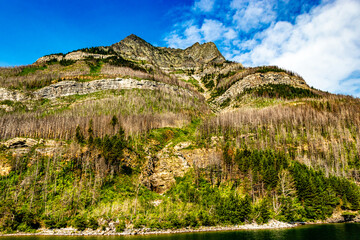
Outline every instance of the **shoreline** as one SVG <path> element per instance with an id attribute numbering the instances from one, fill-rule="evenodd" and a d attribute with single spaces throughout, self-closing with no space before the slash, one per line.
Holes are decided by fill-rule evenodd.
<path id="1" fill-rule="evenodd" d="M 59 229 L 39 229 L 37 232 L 33 233 L 17 232 L 19 233 L 1 234 L 0 232 L 0 237 L 19 236 L 119 236 L 152 235 L 174 234 L 189 233 L 212 232 L 240 231 L 243 230 L 269 230 L 288 229 L 297 227 L 305 225 L 316 225 L 340 223 L 359 223 L 358 221 L 344 222 L 315 222 L 293 223 L 287 223 L 274 220 L 270 220 L 267 224 L 262 224 L 260 225 L 255 223 L 249 224 L 230 226 L 214 226 L 208 227 L 202 226 L 198 228 L 185 228 L 173 230 L 170 229 L 166 230 L 152 230 L 148 228 L 138 229 L 127 229 L 123 232 L 116 232 L 114 229 L 102 231 L 103 230 L 95 230 L 87 229 L 83 231 L 79 231 L 72 227 Z"/>
<path id="2" fill-rule="evenodd" d="M 5 236 L 119 236 L 142 235 L 149 235 L 172 234 L 187 233 L 210 232 L 232 231 L 243 230 L 255 230 L 278 229 L 286 229 L 296 227 L 304 224 L 292 224 L 278 221 L 274 220 L 270 220 L 267 224 L 263 224 L 259 225 L 255 223 L 249 224 L 230 226 L 214 226 L 208 227 L 202 226 L 198 228 L 185 228 L 173 230 L 170 229 L 166 230 L 152 230 L 148 228 L 138 229 L 127 229 L 123 232 L 115 232 L 114 229 L 102 231 L 103 230 L 93 230 L 87 229 L 83 231 L 79 231 L 74 228 L 52 229 L 39 229 L 38 232 L 32 233 L 20 233 L 1 234 L 0 232 L 0 237 Z"/>

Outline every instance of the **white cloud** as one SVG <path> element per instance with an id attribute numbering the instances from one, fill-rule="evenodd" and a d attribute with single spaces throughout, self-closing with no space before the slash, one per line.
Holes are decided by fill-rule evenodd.
<path id="1" fill-rule="evenodd" d="M 199 10 L 203 12 L 210 12 L 212 11 L 214 6 L 215 0 L 197 0 L 194 4 L 194 10 Z"/>
<path id="2" fill-rule="evenodd" d="M 347 79 L 354 71 L 360 71 L 360 13 L 360 2 L 353 0 L 338 0 L 338 1 L 317 7 L 308 14 L 301 15 L 297 18 L 296 23 L 292 25 L 286 22 L 278 22 L 267 29 L 263 32 L 256 35 L 260 42 L 254 49 L 245 54 L 234 57 L 246 64 L 255 65 L 274 64 L 295 71 L 302 75 L 309 84 L 317 88 L 333 92 L 346 92 L 354 94 L 360 86 L 359 78 L 353 78 L 343 82 L 342 80 Z"/>
<path id="3" fill-rule="evenodd" d="M 223 23 L 219 22 L 220 21 L 206 19 L 203 24 L 201 28 L 204 38 L 205 41 L 214 41 L 219 39 L 223 33 L 224 29 L 224 27 Z"/>
<path id="4" fill-rule="evenodd" d="M 224 24 L 219 21 L 210 19 L 205 19 L 203 24 L 200 30 L 203 35 L 206 42 L 212 41 L 216 41 L 221 39 L 230 40 L 236 38 L 237 34 L 236 33 L 233 29 L 225 27 Z"/>
<path id="5" fill-rule="evenodd" d="M 184 48 L 190 46 L 196 42 L 214 41 L 226 58 L 240 62 L 247 66 L 270 65 L 276 65 L 299 73 L 310 85 L 320 89 L 332 92 L 346 93 L 360 96 L 360 0 L 323 0 L 319 6 L 313 6 L 311 10 L 300 9 L 302 14 L 295 16 L 282 15 L 283 12 L 292 7 L 295 0 L 282 0 L 282 2 L 273 0 L 222 0 L 221 11 L 212 11 L 214 7 L 214 0 L 196 0 L 194 6 L 189 10 L 192 14 L 188 22 L 178 24 L 174 26 L 174 30 L 164 39 L 170 47 Z M 205 15 L 194 14 L 194 8 L 203 12 L 210 11 Z M 280 17 L 284 21 L 279 21 Z"/>
<path id="6" fill-rule="evenodd" d="M 265 0 L 261 1 L 241 0 L 233 0 L 230 5 L 236 12 L 233 17 L 233 21 L 237 28 L 241 31 L 247 32 L 251 30 L 256 29 L 265 24 L 269 24 L 275 20 L 277 14 L 273 11 L 273 7 L 274 3 L 271 1 Z"/>
<path id="7" fill-rule="evenodd" d="M 197 27 L 191 22 L 187 22 L 180 28 L 184 29 L 184 33 L 182 34 L 177 33 L 179 32 L 174 31 L 169 34 L 165 39 L 169 47 L 176 48 L 185 48 L 192 45 L 197 42 L 201 42 L 203 38 L 202 37 L 200 33 L 200 29 Z"/>
<path id="8" fill-rule="evenodd" d="M 227 27 L 221 22 L 217 20 L 209 19 L 205 19 L 203 23 L 200 28 L 199 28 L 191 23 L 183 26 L 183 34 L 176 32 L 172 32 L 165 40 L 170 47 L 181 48 L 185 48 L 197 42 L 211 42 L 221 40 L 225 42 L 229 42 L 237 37 L 237 33 L 231 28 Z"/>

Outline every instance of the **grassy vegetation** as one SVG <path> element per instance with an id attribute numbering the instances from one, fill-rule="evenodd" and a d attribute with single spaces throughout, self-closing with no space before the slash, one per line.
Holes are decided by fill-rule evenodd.
<path id="1" fill-rule="evenodd" d="M 175 71 L 174 71 L 169 74 L 184 74 L 187 72 L 184 70 L 180 69 Z"/>
<path id="2" fill-rule="evenodd" d="M 29 74 L 34 73 L 39 70 L 43 70 L 47 68 L 47 66 L 45 65 L 43 66 L 31 65 L 29 66 L 28 66 L 22 69 L 22 70 L 19 74 L 19 76 L 24 76 Z"/>
<path id="3" fill-rule="evenodd" d="M 244 90 L 241 94 L 237 96 L 236 100 L 240 100 L 244 95 L 249 94 L 256 97 L 275 98 L 289 99 L 302 98 L 319 98 L 320 96 L 312 91 L 308 89 L 301 88 L 297 88 L 290 85 L 284 84 L 267 84 L 257 87 L 244 89 Z"/>
<path id="4" fill-rule="evenodd" d="M 54 82 L 60 81 L 70 77 L 75 79 L 77 75 L 78 76 L 83 76 L 90 73 L 90 71 L 86 63 L 82 61 L 79 61 L 71 64 L 69 62 L 64 65 L 68 66 L 64 66 L 55 61 L 43 66 L 31 67 L 16 67 L 6 68 L 0 69 L 0 86 L 7 88 L 23 90 L 33 90 L 41 88 L 49 85 Z M 24 70 L 26 74 L 22 74 Z M 68 63 L 71 65 L 67 65 Z"/>
<path id="5" fill-rule="evenodd" d="M 217 73 L 205 74 L 202 78 L 203 83 L 207 86 L 208 89 L 212 90 L 211 95 L 212 99 L 222 95 L 232 86 L 236 83 L 251 75 L 258 73 L 264 74 L 269 72 L 273 72 L 277 73 L 281 72 L 294 77 L 301 81 L 301 77 L 295 73 L 287 70 L 282 69 L 276 66 L 261 66 L 263 67 L 245 68 L 241 68 L 236 71 L 229 71 L 225 73 Z M 274 86 L 276 91 L 280 90 L 279 87 Z"/>
<path id="6" fill-rule="evenodd" d="M 90 69 L 90 74 L 96 74 L 100 73 L 101 68 L 103 64 L 102 60 L 97 59 L 93 59 L 89 58 L 86 62 L 88 65 Z"/>
<path id="7" fill-rule="evenodd" d="M 204 91 L 204 89 L 199 85 L 198 81 L 191 77 L 188 79 L 190 80 L 184 81 L 189 83 L 191 84 L 196 88 L 198 92 L 203 93 Z"/>
<path id="8" fill-rule="evenodd" d="M 132 61 L 128 60 L 125 59 L 120 56 L 112 56 L 114 57 L 110 57 L 103 59 L 104 62 L 114 66 L 127 67 L 131 68 L 131 69 L 143 72 L 148 72 L 145 68 L 140 65 L 139 65 Z"/>
<path id="9" fill-rule="evenodd" d="M 68 139 L 72 137 L 78 124 L 84 129 L 87 128 L 88 123 L 92 118 L 94 122 L 94 128 L 99 136 L 112 133 L 114 131 L 101 123 L 106 122 L 115 114 L 123 124 L 127 133 L 141 133 L 150 129 L 168 126 L 180 126 L 191 121 L 192 117 L 197 117 L 208 114 L 210 110 L 204 101 L 200 100 L 195 97 L 185 97 L 182 95 L 164 93 L 160 91 L 144 90 L 138 90 L 107 91 L 94 93 L 86 95 L 75 95 L 61 98 L 50 101 L 35 101 L 24 104 L 27 108 L 31 108 L 31 111 L 15 111 L 10 114 L 3 112 L 1 116 L 0 121 L 4 128 L 1 129 L 0 134 L 2 138 L 6 138 L 18 136 L 41 137 L 49 138 L 51 133 L 51 138 L 55 138 Z"/>
<path id="10" fill-rule="evenodd" d="M 248 107 L 251 108 L 263 108 L 273 106 L 280 104 L 297 104 L 295 100 L 295 102 L 289 102 L 289 103 L 283 99 L 269 98 L 259 97 L 255 97 L 251 95 L 244 95 L 244 96 L 237 98 L 233 105 L 234 108 Z"/>

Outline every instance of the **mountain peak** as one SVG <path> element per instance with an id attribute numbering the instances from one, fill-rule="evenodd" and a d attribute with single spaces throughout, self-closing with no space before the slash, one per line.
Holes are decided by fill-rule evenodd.
<path id="1" fill-rule="evenodd" d="M 191 46 L 184 50 L 188 55 L 192 57 L 195 61 L 207 63 L 205 62 L 216 62 L 218 63 L 226 61 L 226 60 L 220 52 L 214 42 L 208 42 L 201 44 L 197 42 Z"/>
<path id="2" fill-rule="evenodd" d="M 121 41 L 122 42 L 133 41 L 146 42 L 145 40 L 141 38 L 134 34 L 132 34 L 128 36 Z"/>
<path id="3" fill-rule="evenodd" d="M 119 48 L 121 46 L 133 46 L 138 45 L 138 47 L 143 47 L 145 46 L 150 47 L 154 47 L 149 43 L 147 42 L 143 39 L 134 34 L 131 34 L 119 42 L 112 45 L 112 47 L 117 48 Z"/>

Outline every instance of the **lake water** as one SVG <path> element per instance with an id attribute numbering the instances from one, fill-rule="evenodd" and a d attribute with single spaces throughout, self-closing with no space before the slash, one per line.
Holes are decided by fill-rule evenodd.
<path id="1" fill-rule="evenodd" d="M 223 232 L 195 233 L 174 234 L 142 236 L 68 236 L 29 236 L 7 237 L 0 237 L 0 240 L 8 240 L 12 239 L 17 240 L 360 240 L 360 224 L 329 224 L 325 225 L 313 225 L 303 226 L 291 229 L 279 230 L 247 230 Z"/>

